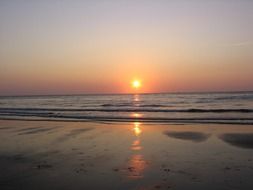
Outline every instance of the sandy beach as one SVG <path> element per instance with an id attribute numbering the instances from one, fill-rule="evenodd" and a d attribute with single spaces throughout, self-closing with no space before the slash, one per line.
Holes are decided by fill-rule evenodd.
<path id="1" fill-rule="evenodd" d="M 253 130 L 252 125 L 225 125 L 203 124 L 148 124 L 136 122 L 126 123 L 66 122 L 30 121 L 22 121 L 0 120 L 0 185 L 1 189 L 75 189 L 238 189 L 251 190 L 253 186 L 252 178 L 253 174 Z"/>

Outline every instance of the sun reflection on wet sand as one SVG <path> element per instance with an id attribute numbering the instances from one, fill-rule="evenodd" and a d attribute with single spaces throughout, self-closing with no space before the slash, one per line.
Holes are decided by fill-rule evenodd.
<path id="1" fill-rule="evenodd" d="M 142 178 L 143 178 L 144 174 L 143 176 L 144 171 L 147 167 L 147 162 L 141 152 L 141 150 L 144 148 L 141 146 L 141 142 L 140 135 L 142 134 L 141 123 L 139 122 L 134 122 L 133 125 L 133 132 L 136 138 L 132 143 L 131 148 L 132 151 L 134 151 L 134 154 L 132 154 L 127 164 L 127 177 L 131 179 Z"/>
<path id="2" fill-rule="evenodd" d="M 141 128 L 140 127 L 140 123 L 138 122 L 134 122 L 134 126 L 133 130 L 136 137 L 139 137 L 142 132 Z"/>
<path id="3" fill-rule="evenodd" d="M 128 178 L 143 178 L 144 176 L 143 174 L 145 169 L 147 168 L 147 162 L 144 158 L 142 154 L 135 154 L 133 155 L 132 155 L 129 161 L 128 166 Z"/>
<path id="4" fill-rule="evenodd" d="M 140 145 L 140 140 L 136 140 L 132 143 L 131 150 L 141 150 L 142 148 Z"/>

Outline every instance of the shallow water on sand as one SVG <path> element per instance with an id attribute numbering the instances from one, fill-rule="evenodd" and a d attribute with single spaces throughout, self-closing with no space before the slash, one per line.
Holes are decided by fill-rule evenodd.
<path id="1" fill-rule="evenodd" d="M 248 125 L 180 124 L 150 124 L 138 122 L 122 123 L 61 122 L 31 121 L 8 121 L 0 120 L 0 189 L 202 189 L 240 189 L 251 190 L 253 186 L 253 125 Z"/>

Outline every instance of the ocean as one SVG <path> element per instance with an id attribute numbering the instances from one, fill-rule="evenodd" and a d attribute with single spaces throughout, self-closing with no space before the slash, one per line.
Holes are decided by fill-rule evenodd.
<path id="1" fill-rule="evenodd" d="M 173 189 L 180 190 L 185 189 L 206 190 L 218 189 L 222 190 L 235 189 L 252 190 L 253 184 L 253 93 L 191 93 L 185 94 L 180 93 L 176 94 L 150 94 L 128 95 L 89 95 L 0 97 L 0 169 L 0 185 L 1 189 L 36 189 L 40 190 L 51 189 L 67 190 L 72 189 L 107 189 L 111 190 L 124 189 L 128 190 L 147 189 Z"/>
<path id="2" fill-rule="evenodd" d="M 65 121 L 87 121 L 110 122 L 133 122 L 170 123 L 214 123 L 237 124 L 253 124 L 253 92 L 244 92 L 242 93 L 178 93 L 146 94 L 106 95 L 74 95 L 38 96 L 0 97 L 0 119 L 33 120 L 41 120 L 52 121 L 56 120 Z"/>

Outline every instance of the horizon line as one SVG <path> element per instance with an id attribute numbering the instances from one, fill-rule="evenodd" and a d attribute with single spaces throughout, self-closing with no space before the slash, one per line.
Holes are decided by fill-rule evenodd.
<path id="1" fill-rule="evenodd" d="M 92 95 L 97 96 L 102 95 L 100 96 L 113 95 L 143 95 L 162 94 L 204 94 L 223 93 L 253 93 L 253 90 L 240 90 L 236 91 L 183 91 L 165 92 L 156 92 L 138 93 L 77 93 L 69 94 L 71 93 L 62 94 L 64 93 L 56 94 L 27 94 L 9 95 L 0 95 L 1 99 L 3 97 L 29 97 L 48 96 L 90 96 Z"/>

